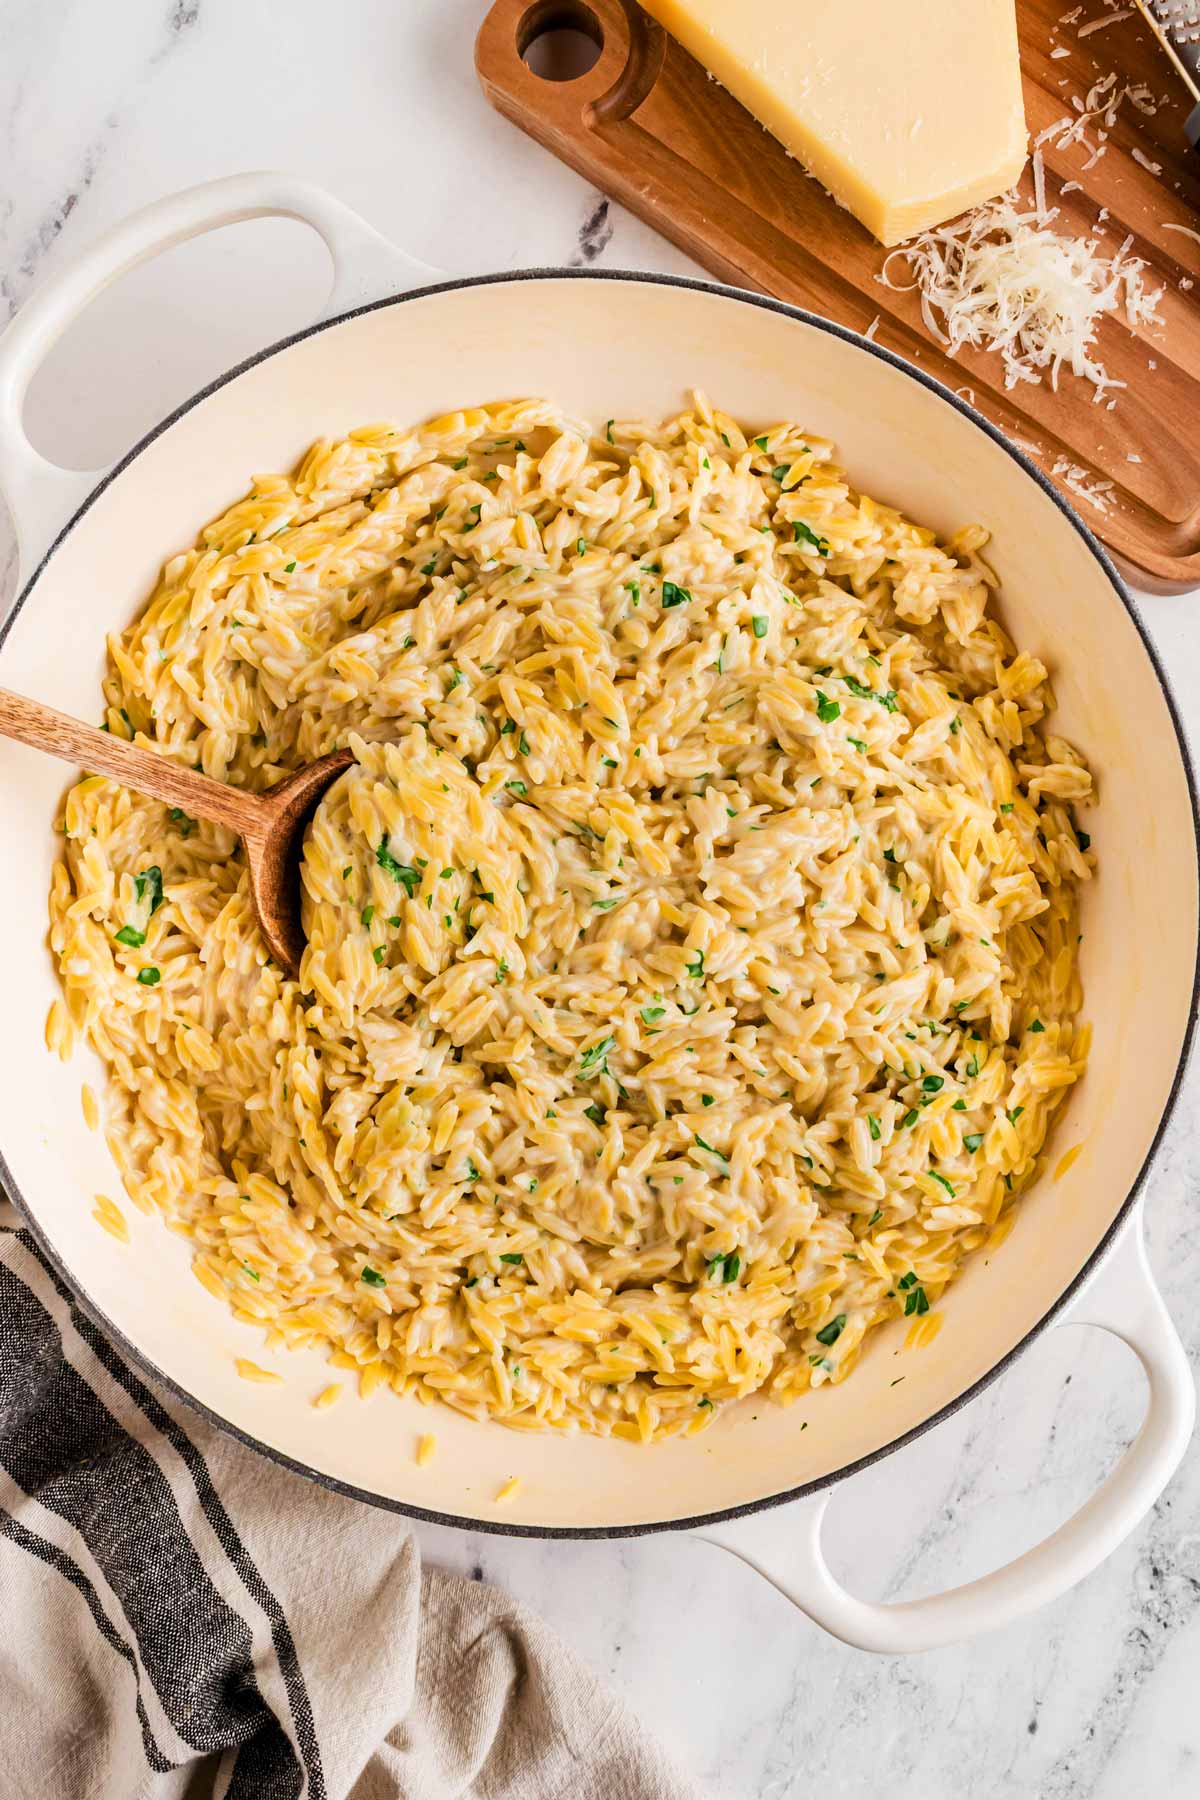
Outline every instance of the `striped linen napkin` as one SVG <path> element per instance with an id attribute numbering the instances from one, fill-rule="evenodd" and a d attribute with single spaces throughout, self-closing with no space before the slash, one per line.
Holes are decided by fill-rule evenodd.
<path id="1" fill-rule="evenodd" d="M 238 1444 L 132 1369 L 81 1311 L 0 1195 L 0 1797 L 26 1800 L 467 1800 L 688 1800 L 695 1792 L 621 1706 L 541 1623 L 494 1589 L 425 1569 L 401 1519 L 306 1482 Z"/>

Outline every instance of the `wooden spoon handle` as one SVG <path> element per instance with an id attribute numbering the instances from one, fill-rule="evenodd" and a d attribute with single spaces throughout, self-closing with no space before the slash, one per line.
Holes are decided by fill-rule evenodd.
<path id="1" fill-rule="evenodd" d="M 181 766 L 170 758 L 83 723 L 31 699 L 0 689 L 0 735 L 112 778 L 126 786 L 181 809 L 192 816 L 227 826 L 242 835 L 254 835 L 263 828 L 262 806 L 258 798 Z"/>

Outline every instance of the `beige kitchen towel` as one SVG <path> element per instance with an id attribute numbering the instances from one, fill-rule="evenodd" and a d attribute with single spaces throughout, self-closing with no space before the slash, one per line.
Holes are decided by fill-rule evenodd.
<path id="1" fill-rule="evenodd" d="M 694 1791 L 634 1720 L 543 1624 L 494 1589 L 425 1569 L 403 1519 L 318 1487 L 244 1448 L 132 1369 L 84 1315 L 10 1210 L 0 1200 L 0 1797 L 9 1800 L 487 1800 L 686 1800 Z"/>

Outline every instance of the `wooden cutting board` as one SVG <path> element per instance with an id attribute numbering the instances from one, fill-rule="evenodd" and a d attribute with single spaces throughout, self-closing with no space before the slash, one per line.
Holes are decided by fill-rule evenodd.
<path id="1" fill-rule="evenodd" d="M 1120 84 L 1146 84 L 1158 107 L 1150 117 L 1126 101 L 1117 114 L 1104 155 L 1088 170 L 1089 146 L 1044 147 L 1048 203 L 1061 209 L 1057 229 L 1090 236 L 1105 208 L 1100 244 L 1114 251 L 1128 234 L 1164 293 L 1159 324 L 1136 335 L 1112 316 L 1101 326 L 1099 351 L 1111 374 L 1127 384 L 1112 407 L 1094 402 L 1090 383 L 1064 374 L 1058 389 L 1025 383 L 1006 391 L 998 356 L 965 352 L 949 360 L 922 322 L 916 294 L 893 291 L 878 281 L 886 252 L 822 190 L 700 65 L 630 0 L 495 0 L 480 29 L 475 58 L 483 89 L 494 106 L 594 184 L 651 224 L 722 281 L 766 293 L 866 332 L 896 352 L 961 392 L 1056 480 L 1137 582 L 1167 592 L 1200 586 L 1200 243 L 1168 225 L 1200 232 L 1200 154 L 1188 151 L 1182 128 L 1189 104 L 1168 62 L 1138 15 L 1109 23 L 1101 0 L 1085 0 L 1076 22 L 1061 22 L 1073 0 L 1017 0 L 1027 119 L 1032 137 L 1074 109 L 1072 100 L 1114 69 Z M 576 80 L 552 81 L 533 73 L 522 57 L 540 33 L 566 24 L 602 46 L 594 67 Z M 1079 38 L 1078 26 L 1104 18 L 1103 28 Z M 1085 491 L 1108 482 L 1112 486 L 1092 500 Z M 1133 154 L 1134 149 L 1162 170 L 1157 175 Z"/>

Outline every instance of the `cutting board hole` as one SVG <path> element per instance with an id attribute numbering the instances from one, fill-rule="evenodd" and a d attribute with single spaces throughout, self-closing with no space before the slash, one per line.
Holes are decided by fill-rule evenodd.
<path id="1" fill-rule="evenodd" d="M 518 52 L 531 73 L 546 81 L 560 83 L 574 81 L 589 73 L 599 59 L 603 46 L 603 34 L 599 19 L 583 4 L 552 4 L 533 7 L 523 18 L 518 39 Z"/>

